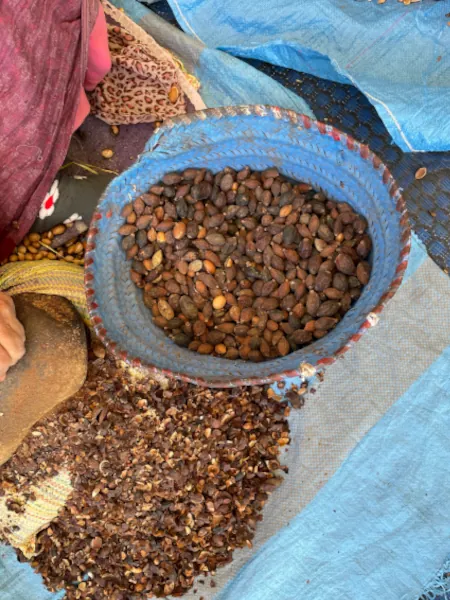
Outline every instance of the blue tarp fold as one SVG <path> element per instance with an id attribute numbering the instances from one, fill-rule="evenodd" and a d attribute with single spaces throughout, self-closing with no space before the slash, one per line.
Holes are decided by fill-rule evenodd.
<path id="1" fill-rule="evenodd" d="M 336 81 L 355 84 L 374 105 L 396 143 L 405 151 L 450 151 L 450 120 L 446 119 L 450 86 L 450 56 L 447 50 L 450 43 L 450 29 L 446 15 L 450 7 L 447 1 L 425 0 L 407 5 L 391 0 L 381 4 L 364 0 L 226 0 L 169 0 L 179 23 L 185 32 L 208 47 L 223 50 L 237 56 L 256 59 Z"/>

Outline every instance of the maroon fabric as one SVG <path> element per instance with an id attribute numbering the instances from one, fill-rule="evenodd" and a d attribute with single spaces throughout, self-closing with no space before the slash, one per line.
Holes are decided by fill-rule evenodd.
<path id="1" fill-rule="evenodd" d="M 30 228 L 37 215 L 41 204 L 64 160 L 69 144 L 87 63 L 88 39 L 98 11 L 98 0 L 0 0 L 0 236 L 0 260 L 9 254 Z"/>

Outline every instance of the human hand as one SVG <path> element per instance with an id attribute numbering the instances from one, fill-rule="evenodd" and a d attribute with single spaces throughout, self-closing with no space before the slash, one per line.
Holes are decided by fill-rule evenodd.
<path id="1" fill-rule="evenodd" d="M 4 381 L 8 369 L 19 361 L 25 353 L 25 333 L 23 327 L 16 317 L 15 307 L 12 299 L 8 294 L 0 292 L 0 382 Z"/>

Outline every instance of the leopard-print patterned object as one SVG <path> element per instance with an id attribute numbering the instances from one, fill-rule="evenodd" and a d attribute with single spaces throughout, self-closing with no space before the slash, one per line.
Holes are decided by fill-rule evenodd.
<path id="1" fill-rule="evenodd" d="M 168 52 L 157 46 L 150 36 L 147 45 L 127 31 L 123 25 L 108 24 L 109 45 L 112 62 L 112 69 L 90 96 L 92 113 L 111 125 L 148 123 L 187 113 L 186 97 L 179 78 L 184 77 Z"/>

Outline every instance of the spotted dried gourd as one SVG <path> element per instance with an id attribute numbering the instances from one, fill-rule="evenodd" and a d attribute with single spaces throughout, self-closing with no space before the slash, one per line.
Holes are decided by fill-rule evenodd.
<path id="1" fill-rule="evenodd" d="M 349 204 L 333 202 L 307 184 L 289 181 L 274 167 L 258 173 L 247 167 L 238 172 L 228 167 L 215 175 L 205 169 L 188 169 L 182 173 L 169 173 L 146 193 L 124 207 L 122 215 L 126 222 L 120 228 L 123 249 L 131 263 L 130 279 L 143 291 L 144 304 L 151 310 L 154 323 L 179 345 L 202 354 L 257 362 L 280 357 L 325 336 L 342 319 L 369 280 L 371 268 L 368 259 L 372 245 L 365 220 Z"/>

